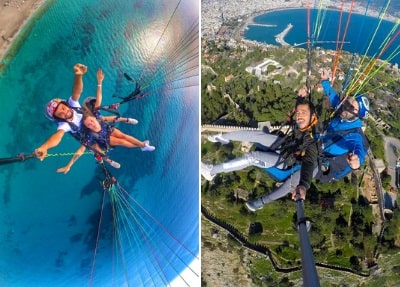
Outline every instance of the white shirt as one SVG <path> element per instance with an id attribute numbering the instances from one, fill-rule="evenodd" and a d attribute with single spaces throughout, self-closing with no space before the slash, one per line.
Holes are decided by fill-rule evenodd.
<path id="1" fill-rule="evenodd" d="M 59 121 L 57 130 L 63 130 L 66 132 L 77 133 L 75 132 L 78 132 L 73 130 L 68 122 L 60 122 Z M 82 114 L 78 113 L 74 110 L 71 111 L 73 111 L 73 115 L 72 122 L 73 123 L 80 129 L 81 125 L 81 121 L 83 116 Z M 68 104 L 72 107 L 81 107 L 80 103 L 78 101 L 74 101 L 71 97 L 68 100 Z"/>

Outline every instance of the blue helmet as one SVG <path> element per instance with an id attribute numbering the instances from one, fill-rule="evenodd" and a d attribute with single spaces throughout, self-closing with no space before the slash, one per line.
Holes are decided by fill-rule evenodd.
<path id="1" fill-rule="evenodd" d="M 365 96 L 361 94 L 357 94 L 355 97 L 355 99 L 357 102 L 359 106 L 359 110 L 358 114 L 360 118 L 365 118 L 368 116 L 369 110 L 369 101 Z"/>

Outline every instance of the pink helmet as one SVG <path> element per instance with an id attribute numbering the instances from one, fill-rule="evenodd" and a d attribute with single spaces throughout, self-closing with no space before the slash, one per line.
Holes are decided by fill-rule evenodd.
<path id="1" fill-rule="evenodd" d="M 45 114 L 50 120 L 55 120 L 54 114 L 58 106 L 62 101 L 61 99 L 55 98 L 57 99 L 53 99 L 46 105 Z"/>

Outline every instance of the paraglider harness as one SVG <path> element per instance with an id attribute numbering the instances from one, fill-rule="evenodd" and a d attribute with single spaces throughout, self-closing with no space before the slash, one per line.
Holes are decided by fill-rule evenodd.
<path id="1" fill-rule="evenodd" d="M 79 143 L 83 145 L 90 150 L 94 152 L 95 156 L 105 157 L 108 150 L 106 148 L 104 152 L 102 152 L 89 146 L 89 142 L 88 138 L 90 130 L 84 127 L 79 128 L 75 123 L 62 119 L 56 117 L 53 119 L 57 122 L 63 122 L 67 123 L 70 127 L 72 131 L 70 132 L 71 136 L 75 138 Z M 95 113 L 92 108 L 90 104 L 90 101 L 94 98 L 88 98 L 85 102 L 83 106 L 84 107 L 74 107 L 70 106 L 66 101 L 59 102 L 70 108 L 77 113 L 82 115 L 83 114 L 85 109 L 88 109 Z"/>
<path id="2" fill-rule="evenodd" d="M 315 144 L 314 137 L 316 127 L 318 123 L 318 119 L 316 115 L 313 121 L 309 123 L 307 127 L 303 129 L 296 129 L 296 124 L 293 118 L 294 112 L 294 108 L 291 113 L 287 117 L 285 121 L 281 126 L 277 133 L 280 134 L 277 139 L 267 150 L 278 152 L 280 156 L 276 165 L 283 164 L 284 165 L 284 169 L 288 169 L 300 163 L 305 155 L 306 151 L 310 145 Z M 282 134 L 281 130 L 284 125 L 288 125 L 290 126 L 286 133 Z M 305 141 L 306 137 L 310 137 L 310 139 Z M 312 109 L 311 114 L 316 114 Z M 299 99 L 297 99 L 296 107 L 297 106 Z"/>
<path id="3" fill-rule="evenodd" d="M 347 160 L 348 158 L 348 154 L 346 154 L 335 156 L 328 156 L 324 154 L 324 149 L 346 137 L 348 134 L 355 133 L 359 133 L 362 137 L 362 141 L 364 150 L 367 151 L 369 148 L 369 143 L 367 138 L 360 127 L 346 130 L 336 131 L 335 130 L 334 135 L 328 142 L 322 143 L 322 139 L 318 139 L 318 148 L 319 146 L 318 155 L 318 161 L 319 175 L 317 175 L 317 179 L 321 181 L 326 183 L 331 182 L 334 178 L 334 174 L 344 169 L 348 164 Z"/>

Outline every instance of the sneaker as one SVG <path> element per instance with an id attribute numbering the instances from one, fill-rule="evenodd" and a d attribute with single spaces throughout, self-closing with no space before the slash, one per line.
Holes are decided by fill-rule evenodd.
<path id="1" fill-rule="evenodd" d="M 208 137 L 208 141 L 215 143 L 217 143 L 218 142 L 215 137 L 217 136 L 215 135 L 209 135 Z"/>
<path id="2" fill-rule="evenodd" d="M 137 120 L 133 118 L 128 118 L 127 121 L 129 124 L 138 124 L 138 120 Z"/>
<path id="3" fill-rule="evenodd" d="M 144 142 L 145 146 L 140 149 L 143 151 L 154 151 L 155 149 L 155 147 L 150 145 L 149 146 L 149 141 L 147 140 L 145 141 Z"/>
<path id="4" fill-rule="evenodd" d="M 230 141 L 227 139 L 223 138 L 222 133 L 218 133 L 220 134 L 212 135 L 208 136 L 208 140 L 215 143 L 220 142 L 218 143 L 224 144 L 228 144 Z"/>
<path id="5" fill-rule="evenodd" d="M 211 174 L 212 165 L 208 165 L 202 162 L 201 163 L 201 175 L 208 181 L 212 181 L 215 176 Z"/>
<path id="6" fill-rule="evenodd" d="M 245 204 L 247 208 L 251 211 L 255 212 L 255 211 L 263 208 L 264 204 L 264 201 L 263 203 L 262 198 L 257 198 L 257 199 L 250 201 L 246 202 Z"/>
<path id="7" fill-rule="evenodd" d="M 119 169 L 120 168 L 120 164 L 117 162 L 111 160 L 107 162 L 113 167 Z"/>

